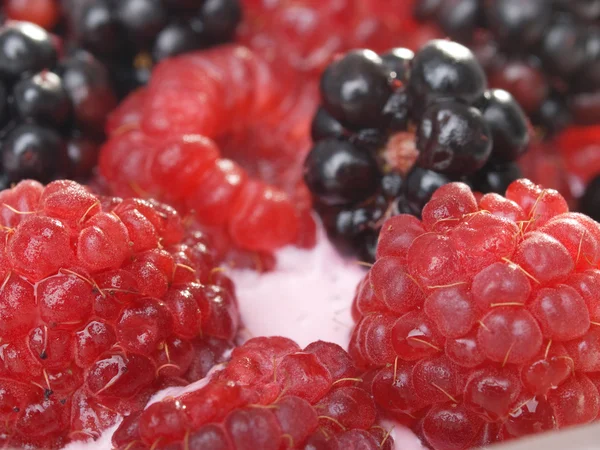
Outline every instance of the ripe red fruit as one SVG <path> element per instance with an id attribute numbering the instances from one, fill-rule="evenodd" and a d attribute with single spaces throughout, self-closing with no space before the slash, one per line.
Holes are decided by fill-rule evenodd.
<path id="1" fill-rule="evenodd" d="M 56 181 L 45 187 L 36 182 L 23 181 L 12 189 L 0 192 L 0 229 L 3 233 L 0 257 L 0 415 L 8 441 L 1 441 L 12 448 L 31 438 L 40 439 L 46 449 L 58 447 L 73 439 L 97 437 L 101 431 L 115 423 L 119 417 L 144 406 L 151 394 L 165 386 L 201 379 L 232 348 L 239 320 L 233 285 L 224 275 L 212 276 L 215 266 L 210 247 L 199 232 L 185 229 L 177 213 L 167 206 L 142 200 L 98 197 L 73 181 Z"/>
<path id="2" fill-rule="evenodd" d="M 315 229 L 310 213 L 311 204 L 301 187 L 302 160 L 310 145 L 308 132 L 316 101 L 316 90 L 312 83 L 308 89 L 297 88 L 291 77 L 274 70 L 260 56 L 239 45 L 228 45 L 216 49 L 182 55 L 163 62 L 157 66 L 147 87 L 132 94 L 109 118 L 107 129 L 109 137 L 100 154 L 100 171 L 114 194 L 126 196 L 149 196 L 167 202 L 195 219 L 204 231 L 223 241 L 219 251 L 238 266 L 257 261 L 257 254 L 268 253 L 288 244 L 314 245 Z"/>
<path id="3" fill-rule="evenodd" d="M 237 32 L 244 43 L 259 52 L 266 54 L 280 65 L 285 64 L 305 73 L 314 73 L 319 71 L 336 55 L 352 48 L 368 48 L 384 51 L 395 45 L 416 49 L 428 40 L 439 36 L 440 31 L 434 27 L 418 23 L 413 16 L 414 0 L 372 0 L 368 2 L 303 0 L 293 2 L 262 0 L 244 1 L 244 11 L 245 19 Z"/>
<path id="4" fill-rule="evenodd" d="M 422 221 L 401 214 L 383 224 L 376 261 L 357 290 L 353 308 L 356 325 L 351 338 L 349 352 L 356 364 L 373 375 L 367 384 L 379 408 L 402 422 L 414 423 L 434 450 L 459 450 L 552 429 L 589 422 L 597 418 L 600 399 L 597 380 L 600 375 L 600 300 L 597 294 L 600 283 L 598 250 L 600 225 L 584 215 L 569 213 L 564 199 L 556 191 L 544 189 L 525 179 L 510 184 L 505 197 L 493 193 L 480 197 L 478 205 L 467 186 L 454 182 L 439 189 L 424 209 Z"/>
<path id="5" fill-rule="evenodd" d="M 254 338 L 234 350 L 227 366 L 213 374 L 198 390 L 152 404 L 140 414 L 131 416 L 124 421 L 113 436 L 113 446 L 118 449 L 134 448 L 145 449 L 154 448 L 160 443 L 161 448 L 179 448 L 183 445 L 214 450 L 297 449 L 317 448 L 330 449 L 392 449 L 393 439 L 377 425 L 375 404 L 369 393 L 362 386 L 358 371 L 345 351 L 337 345 L 320 341 L 311 344 L 303 350 L 291 340 L 280 337 Z"/>
<path id="6" fill-rule="evenodd" d="M 15 20 L 32 22 L 50 31 L 56 24 L 60 17 L 60 6 L 58 0 L 6 0 L 3 6 L 4 12 L 9 19 Z"/>

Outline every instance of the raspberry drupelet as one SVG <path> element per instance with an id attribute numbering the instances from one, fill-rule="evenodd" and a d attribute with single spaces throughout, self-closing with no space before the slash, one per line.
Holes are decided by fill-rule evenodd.
<path id="1" fill-rule="evenodd" d="M 244 47 L 232 45 L 172 58 L 158 65 L 148 86 L 132 94 L 111 116 L 108 122 L 109 139 L 101 151 L 100 172 L 117 195 L 127 196 L 134 195 L 149 196 L 169 203 L 180 211 L 188 213 L 212 234 L 218 234 L 225 242 L 224 247 L 237 249 L 254 254 L 268 254 L 282 246 L 295 243 L 311 246 L 314 242 L 315 227 L 310 211 L 310 198 L 301 180 L 301 160 L 308 143 L 309 115 L 297 110 L 312 110 L 314 94 L 307 101 L 290 94 L 289 85 L 297 76 L 287 77 L 268 65 L 261 57 Z M 256 133 L 266 137 L 272 145 L 258 145 Z M 267 147 L 266 155 L 261 153 L 263 147 Z"/>
<path id="2" fill-rule="evenodd" d="M 199 388 L 176 397 L 167 397 L 150 405 L 143 412 L 127 417 L 114 434 L 112 441 L 114 449 L 154 449 L 185 450 L 189 449 L 232 450 L 253 450 L 312 449 L 335 450 L 355 449 L 368 450 L 393 450 L 393 440 L 386 429 L 378 426 L 376 407 L 370 395 L 361 385 L 360 374 L 347 353 L 338 345 L 317 340 L 302 350 L 294 341 L 281 337 L 258 337 L 250 340 L 234 350 L 226 366 L 210 375 Z"/>
<path id="3" fill-rule="evenodd" d="M 94 196 L 84 187 L 72 181 L 56 181 L 46 186 L 28 180 L 0 193 L 0 424 L 0 444 L 4 447 L 28 447 L 58 448 L 71 440 L 94 438 L 124 415 L 142 408 L 153 393 L 167 386 L 182 385 L 202 378 L 233 346 L 239 322 L 233 283 L 216 268 L 210 246 L 202 233 L 184 228 L 177 213 L 167 205 L 138 199 Z"/>
<path id="4" fill-rule="evenodd" d="M 357 289 L 352 312 L 357 323 L 348 349 L 358 367 L 371 370 L 371 390 L 378 407 L 392 418 L 415 426 L 434 450 L 459 450 L 596 420 L 599 412 L 600 362 L 600 301 L 597 295 L 600 279 L 600 225 L 585 215 L 569 212 L 566 202 L 557 191 L 544 189 L 523 178 L 510 184 L 504 197 L 494 193 L 476 196 L 462 183 L 450 183 L 438 189 L 424 209 L 422 221 L 410 215 L 395 216 L 384 223 L 377 251 L 377 260 Z"/>
<path id="5" fill-rule="evenodd" d="M 321 106 L 314 117 L 311 130 L 314 145 L 306 159 L 304 178 L 327 230 L 343 250 L 349 248 L 365 261 L 373 261 L 380 227 L 383 221 L 390 216 L 401 213 L 421 214 L 421 210 L 436 188 L 451 181 L 464 181 L 480 192 L 503 192 L 510 183 L 521 176 L 517 160 L 527 151 L 529 142 L 529 126 L 524 112 L 507 91 L 487 88 L 487 80 L 483 69 L 469 49 L 455 42 L 444 40 L 432 40 L 415 53 L 405 48 L 395 48 L 381 54 L 365 49 L 351 51 L 331 63 L 322 74 L 320 84 Z"/>

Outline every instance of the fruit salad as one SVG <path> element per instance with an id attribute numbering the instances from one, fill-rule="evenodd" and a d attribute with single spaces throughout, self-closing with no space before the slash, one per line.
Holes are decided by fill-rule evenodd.
<path id="1" fill-rule="evenodd" d="M 599 77 L 600 2 L 593 0 L 6 0 L 0 4 L 0 450 L 467 450 L 473 448 L 574 448 L 598 432 L 600 413 L 600 154 Z"/>

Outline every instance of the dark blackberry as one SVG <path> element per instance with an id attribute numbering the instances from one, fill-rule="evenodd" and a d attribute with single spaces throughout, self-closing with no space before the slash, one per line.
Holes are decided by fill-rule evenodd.
<path id="1" fill-rule="evenodd" d="M 318 142 L 310 153 L 305 163 L 305 180 L 312 193 L 318 198 L 320 203 L 333 205 L 340 204 L 350 204 L 368 197 L 373 194 L 377 188 L 380 176 L 376 161 L 368 152 L 362 151 L 346 140 L 326 139 Z"/>
<path id="2" fill-rule="evenodd" d="M 381 113 L 392 91 L 388 77 L 389 71 L 379 56 L 370 50 L 356 50 L 348 53 L 338 60 L 330 64 L 325 70 L 321 78 L 320 87 L 322 101 L 325 108 L 333 117 L 343 124 L 353 129 L 375 127 L 380 124 Z"/>
<path id="3" fill-rule="evenodd" d="M 512 96 L 507 91 L 496 89 L 492 89 L 487 91 L 477 104 L 483 115 L 483 119 L 490 130 L 494 145 L 494 151 L 491 157 L 496 161 L 514 161 L 525 152 L 529 142 L 529 137 L 527 123 L 527 119 L 523 111 Z"/>
<path id="4" fill-rule="evenodd" d="M 62 0 L 68 26 L 71 44 L 85 48 L 97 56 L 110 68 L 120 94 L 124 95 L 147 81 L 149 70 L 154 63 L 181 53 L 204 48 L 231 40 L 242 17 L 240 0 L 197 0 L 193 1 L 179 0 Z"/>
<path id="5" fill-rule="evenodd" d="M 305 162 L 305 181 L 313 196 L 316 210 L 321 217 L 331 239 L 342 252 L 349 251 L 367 261 L 373 260 L 379 231 L 386 218 L 399 214 L 410 214 L 418 216 L 437 188 L 451 181 L 459 180 L 479 185 L 484 192 L 497 191 L 498 186 L 514 175 L 515 160 L 524 153 L 528 144 L 528 129 L 526 116 L 508 92 L 485 89 L 487 81 L 483 70 L 467 48 L 454 42 L 432 41 L 415 54 L 405 49 L 394 49 L 379 56 L 368 50 L 355 51 L 341 57 L 325 70 L 321 83 L 322 102 L 312 122 L 313 147 Z"/>
<path id="6" fill-rule="evenodd" d="M 433 193 L 440 187 L 452 181 L 451 179 L 444 175 L 437 172 L 416 166 L 406 175 L 405 189 L 404 196 L 400 198 L 398 209 L 404 209 L 406 212 L 420 217 L 421 210 L 430 199 Z"/>
<path id="7" fill-rule="evenodd" d="M 110 85 L 106 69 L 88 53 L 80 51 L 58 60 L 58 52 L 53 39 L 46 31 L 34 24 L 23 22 L 9 22 L 0 27 L 0 176 L 5 184 L 15 183 L 25 178 L 31 178 L 46 182 L 61 177 L 67 177 L 83 180 L 89 177 L 97 159 L 97 149 L 103 137 L 104 122 L 107 114 L 116 106 L 116 99 Z"/>
<path id="8" fill-rule="evenodd" d="M 23 76 L 32 75 L 48 67 L 52 67 L 56 63 L 57 52 L 48 34 L 40 26 L 25 22 L 17 22 L 3 25 L 0 31 L 0 76 L 11 83 Z"/>
<path id="9" fill-rule="evenodd" d="M 408 49 L 402 48 L 395 48 L 381 55 L 382 61 L 387 71 L 391 74 L 394 79 L 404 83 L 409 79 L 412 61 L 414 58 L 414 52 Z"/>
<path id="10" fill-rule="evenodd" d="M 428 105 L 439 100 L 448 99 L 454 99 L 470 104 L 477 100 L 485 91 L 487 82 L 484 71 L 470 50 L 455 42 L 444 40 L 433 40 L 424 46 L 415 56 L 413 60 L 408 88 L 415 108 L 416 118 L 421 114 Z"/>
<path id="11" fill-rule="evenodd" d="M 415 17 L 423 21 L 434 21 L 449 38 L 474 46 L 474 52 L 488 74 L 490 87 L 508 90 L 528 114 L 534 125 L 542 127 L 545 136 L 551 136 L 570 123 L 581 124 L 600 123 L 600 110 L 590 105 L 600 89 L 600 1 L 596 0 L 416 0 Z M 565 101 L 557 102 L 558 98 Z"/>
<path id="12" fill-rule="evenodd" d="M 510 184 L 514 181 L 523 177 L 523 175 L 518 164 L 514 162 L 503 163 L 491 162 L 485 166 L 475 175 L 468 180 L 468 184 L 476 191 L 489 193 L 491 192 L 503 195 Z"/>
<path id="13" fill-rule="evenodd" d="M 553 134 L 567 126 L 571 121 L 571 112 L 564 96 L 555 91 L 546 97 L 537 111 L 533 120 L 550 133 Z"/>
<path id="14" fill-rule="evenodd" d="M 481 5 L 480 0 L 454 0 L 441 3 L 436 12 L 436 18 L 445 35 L 455 36 L 456 39 L 462 42 L 467 42 L 472 39 L 474 31 L 481 21 Z"/>
<path id="15" fill-rule="evenodd" d="M 342 124 L 330 115 L 324 108 L 320 107 L 314 117 L 311 124 L 311 136 L 314 142 L 323 139 L 332 137 L 335 138 L 340 138 L 345 134 L 345 130 Z"/>
<path id="16" fill-rule="evenodd" d="M 546 26 L 550 23 L 552 16 L 552 1 L 544 0 L 483 0 L 483 8 L 486 21 L 489 28 L 503 47 L 512 48 L 520 48 L 524 46 L 532 46 L 539 42 L 544 34 Z"/>
<path id="17" fill-rule="evenodd" d="M 580 200 L 580 211 L 585 214 L 597 221 L 600 221 L 600 175 L 598 175 L 588 183 L 584 194 Z"/>
<path id="18" fill-rule="evenodd" d="M 461 175 L 470 174 L 482 168 L 491 155 L 492 147 L 492 136 L 489 128 L 480 111 L 457 101 L 447 101 L 434 104 L 425 110 L 418 127 L 416 138 L 417 148 L 419 152 L 418 164 L 424 168 L 448 175 Z"/>

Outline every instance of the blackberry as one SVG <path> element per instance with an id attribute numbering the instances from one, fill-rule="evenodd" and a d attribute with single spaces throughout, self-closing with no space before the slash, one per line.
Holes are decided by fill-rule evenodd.
<path id="1" fill-rule="evenodd" d="M 29 177 L 45 182 L 61 177 L 68 177 L 84 181 L 89 176 L 96 162 L 98 149 L 103 137 L 104 122 L 107 114 L 116 106 L 116 98 L 112 90 L 106 68 L 88 53 L 81 51 L 73 52 L 61 59 L 53 38 L 39 26 L 26 22 L 8 22 L 0 27 L 0 181 L 0 185 L 9 185 Z"/>
<path id="2" fill-rule="evenodd" d="M 491 86 L 507 90 L 512 93 L 531 118 L 532 122 L 543 129 L 548 136 L 553 135 L 571 123 L 581 124 L 600 123 L 600 108 L 586 106 L 595 101 L 600 90 L 600 1 L 590 0 L 417 0 L 414 15 L 417 20 L 435 22 L 447 37 L 472 47 L 488 74 Z"/>
<path id="3" fill-rule="evenodd" d="M 485 73 L 472 52 L 459 43 L 434 39 L 414 55 L 409 49 L 396 48 L 379 55 L 364 49 L 352 51 L 331 63 L 321 77 L 321 105 L 314 117 L 311 132 L 314 144 L 305 161 L 303 178 L 312 194 L 316 210 L 321 217 L 331 239 L 343 253 L 351 252 L 368 262 L 374 260 L 379 231 L 385 219 L 398 214 L 410 214 L 418 216 L 437 188 L 453 181 L 460 180 L 483 192 L 503 192 L 508 184 L 521 175 L 515 162 L 527 149 L 529 140 L 527 116 L 508 92 L 496 89 L 488 89 Z"/>
<path id="4" fill-rule="evenodd" d="M 586 190 L 580 201 L 580 209 L 584 214 L 588 215 L 595 220 L 600 220 L 600 175 L 598 175 L 588 183 Z"/>
<path id="5" fill-rule="evenodd" d="M 71 43 L 84 48 L 92 53 L 109 66 L 120 95 L 124 95 L 148 81 L 152 65 L 166 58 L 190 51 L 208 47 L 231 40 L 242 15 L 240 0 L 211 0 L 191 1 L 169 0 L 62 0 Z"/>

